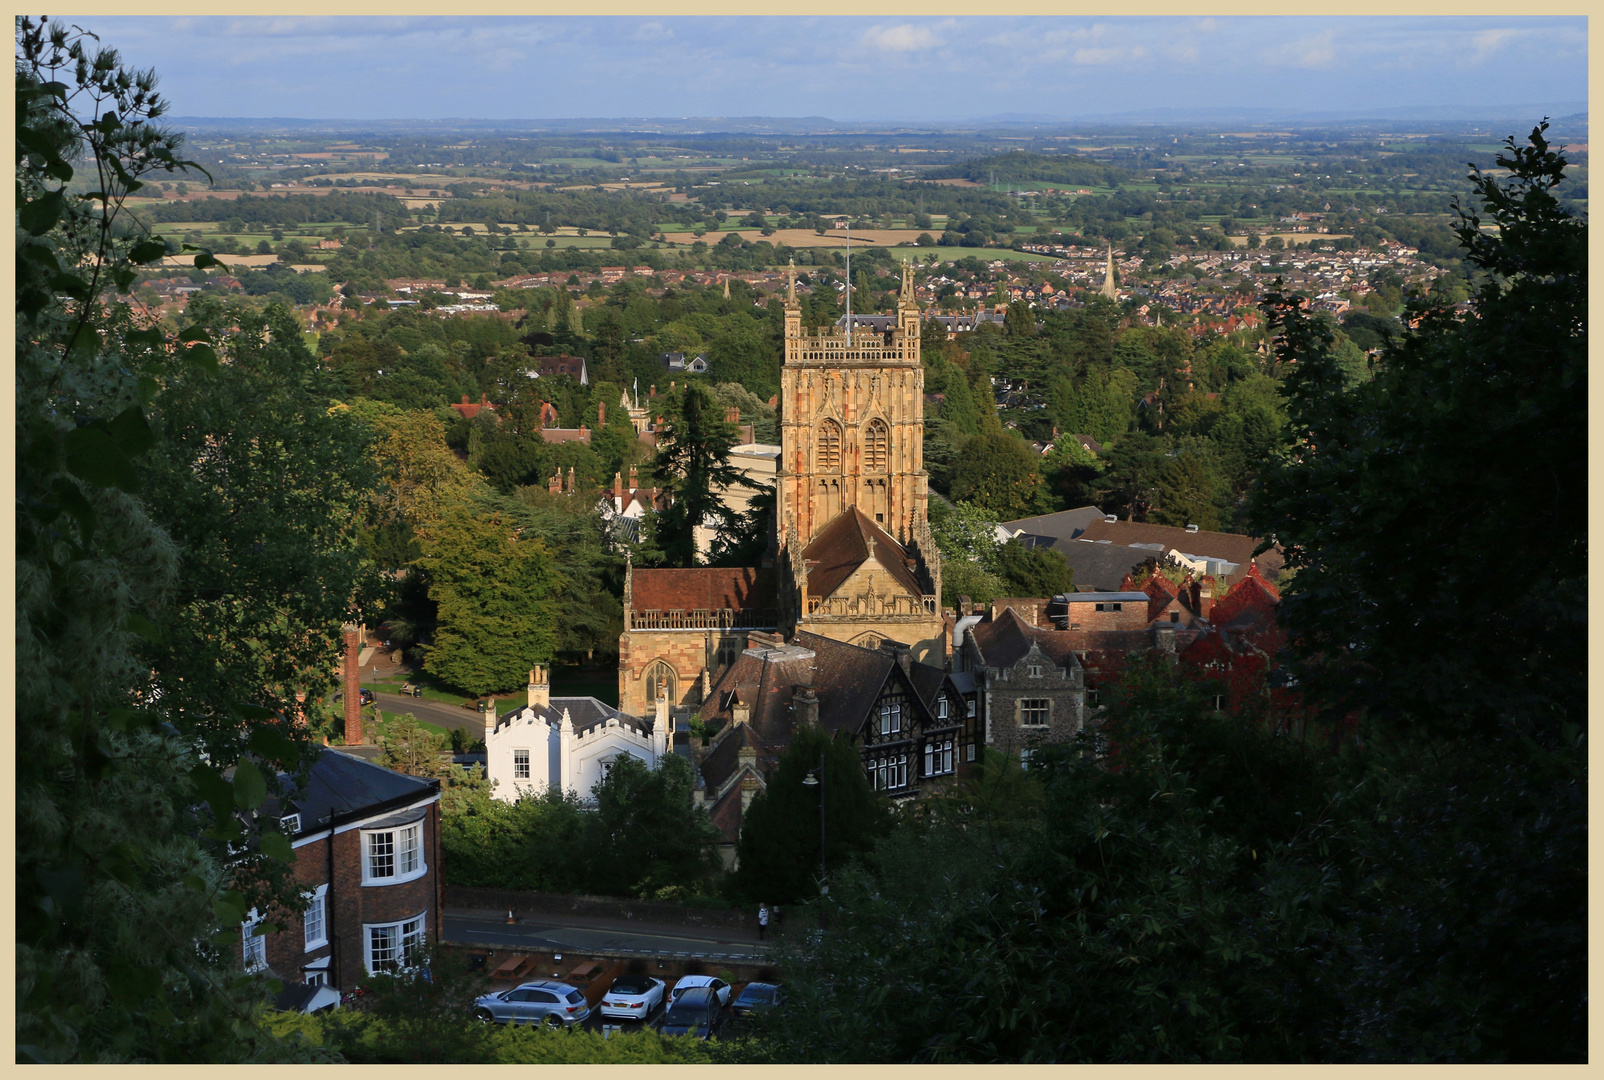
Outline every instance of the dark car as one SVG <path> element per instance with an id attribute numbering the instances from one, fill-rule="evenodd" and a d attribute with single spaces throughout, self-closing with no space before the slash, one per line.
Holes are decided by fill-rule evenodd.
<path id="1" fill-rule="evenodd" d="M 732 1006 L 733 1015 L 739 1018 L 747 1017 L 756 1012 L 779 1006 L 784 1003 L 784 993 L 782 985 L 759 982 L 753 982 L 747 984 Z"/>
<path id="2" fill-rule="evenodd" d="M 513 989 L 481 996 L 475 1001 L 475 1016 L 486 1022 L 571 1027 L 589 1018 L 591 1011 L 584 995 L 570 985 L 550 980 L 537 980 L 524 983 Z"/>
<path id="3" fill-rule="evenodd" d="M 374 692 L 366 688 L 362 688 L 359 692 L 359 701 L 360 705 L 364 706 L 372 704 L 375 700 Z M 343 692 L 338 692 L 333 695 L 333 701 L 338 702 L 343 701 Z"/>
<path id="4" fill-rule="evenodd" d="M 722 1014 L 717 992 L 713 987 L 702 986 L 689 988 L 677 995 L 666 1011 L 658 1026 L 659 1033 L 666 1036 L 690 1035 L 702 1039 L 708 1039 L 719 1026 Z"/>

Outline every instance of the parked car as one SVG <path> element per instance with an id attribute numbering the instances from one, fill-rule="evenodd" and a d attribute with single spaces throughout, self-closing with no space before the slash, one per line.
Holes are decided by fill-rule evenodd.
<path id="1" fill-rule="evenodd" d="M 715 989 L 709 986 L 692 986 L 680 991 L 676 987 L 676 994 L 666 1010 L 658 1026 L 659 1033 L 665 1036 L 691 1035 L 701 1039 L 708 1039 L 719 1026 L 723 1013 L 722 1004 Z"/>
<path id="2" fill-rule="evenodd" d="M 779 1006 L 785 1001 L 783 987 L 779 984 L 753 982 L 747 984 L 735 1001 L 732 1009 L 733 1015 L 739 1018 L 747 1017 L 756 1012 Z"/>
<path id="3" fill-rule="evenodd" d="M 512 989 L 482 996 L 475 1001 L 475 1015 L 485 1022 L 571 1027 L 589 1018 L 591 1011 L 584 995 L 574 987 L 551 980 L 537 980 L 523 983 Z"/>
<path id="4" fill-rule="evenodd" d="M 374 692 L 366 688 L 362 688 L 359 692 L 359 701 L 360 705 L 364 706 L 372 704 L 375 700 Z M 333 702 L 339 702 L 343 700 L 343 691 L 333 694 Z"/>
<path id="5" fill-rule="evenodd" d="M 664 1002 L 666 985 L 663 980 L 640 974 L 625 974 L 617 978 L 602 999 L 600 1010 L 603 1016 L 623 1019 L 644 1020 Z"/>
<path id="6" fill-rule="evenodd" d="M 731 985 L 718 978 L 702 975 L 685 975 L 677 981 L 670 994 L 670 1003 L 689 990 L 697 988 L 710 988 L 715 992 L 719 1006 L 728 1005 L 732 991 Z"/>

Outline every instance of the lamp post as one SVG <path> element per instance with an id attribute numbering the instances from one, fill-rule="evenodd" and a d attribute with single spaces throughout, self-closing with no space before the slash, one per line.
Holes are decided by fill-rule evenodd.
<path id="1" fill-rule="evenodd" d="M 820 837 L 821 847 L 820 854 L 821 870 L 820 883 L 821 895 L 827 895 L 825 840 L 825 796 L 823 783 L 825 754 L 821 749 L 819 767 L 815 770 L 810 770 L 808 776 L 802 781 L 805 786 L 817 786 L 819 790 L 820 824 Z"/>

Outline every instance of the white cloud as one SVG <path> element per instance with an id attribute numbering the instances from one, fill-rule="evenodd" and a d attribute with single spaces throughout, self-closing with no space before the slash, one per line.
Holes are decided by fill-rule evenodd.
<path id="1" fill-rule="evenodd" d="M 1296 40 L 1270 51 L 1266 58 L 1269 62 L 1290 66 L 1306 68 L 1324 68 L 1332 66 L 1335 61 L 1334 31 L 1326 30 L 1320 34 Z"/>
<path id="2" fill-rule="evenodd" d="M 887 27 L 875 26 L 868 29 L 863 35 L 863 44 L 871 48 L 900 52 L 913 52 L 938 46 L 942 43 L 933 29 L 909 24 Z"/>
<path id="3" fill-rule="evenodd" d="M 1502 47 L 1504 43 L 1518 37 L 1523 36 L 1521 31 L 1510 29 L 1489 29 L 1475 34 L 1472 40 L 1472 46 L 1474 50 L 1474 61 L 1480 62 Z"/>
<path id="4" fill-rule="evenodd" d="M 635 30 L 633 36 L 636 40 L 649 41 L 675 37 L 673 30 L 664 26 L 661 22 L 649 21 L 638 26 Z"/>

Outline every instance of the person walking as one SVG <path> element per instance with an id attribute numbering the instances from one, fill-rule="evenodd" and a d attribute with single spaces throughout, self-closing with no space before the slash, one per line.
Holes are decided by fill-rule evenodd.
<path id="1" fill-rule="evenodd" d="M 758 915 L 758 924 L 760 940 L 766 940 L 766 932 L 769 921 L 769 910 L 766 904 L 760 904 Z"/>

